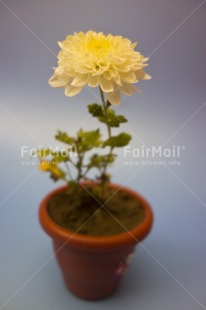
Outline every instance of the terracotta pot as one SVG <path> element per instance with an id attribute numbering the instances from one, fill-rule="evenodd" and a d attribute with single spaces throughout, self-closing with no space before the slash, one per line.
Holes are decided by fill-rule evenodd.
<path id="1" fill-rule="evenodd" d="M 141 241 L 149 232 L 151 228 L 153 220 L 153 215 L 150 206 L 146 200 L 134 191 L 124 187 L 123 190 L 137 199 L 141 201 L 145 211 L 145 217 L 142 223 L 130 231 L 112 236 L 91 236 L 75 233 L 62 228 L 51 219 L 47 211 L 47 205 L 50 198 L 57 193 L 65 189 L 65 185 L 53 191 L 46 196 L 41 203 L 39 211 L 40 222 L 43 228 L 52 238 L 55 255 L 62 271 L 65 282 L 70 291 L 81 298 L 91 300 L 95 300 L 104 298 L 112 294 L 117 287 L 122 275 L 127 267 L 131 256 L 137 243 Z M 119 188 L 119 185 L 111 184 L 110 186 Z"/>

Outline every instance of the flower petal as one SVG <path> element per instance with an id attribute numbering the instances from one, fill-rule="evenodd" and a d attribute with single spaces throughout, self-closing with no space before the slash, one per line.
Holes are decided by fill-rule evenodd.
<path id="1" fill-rule="evenodd" d="M 130 83 L 134 83 L 138 81 L 137 80 L 136 75 L 134 71 L 131 71 L 126 74 L 124 74 L 124 79 L 123 77 L 124 82 Z"/>
<path id="2" fill-rule="evenodd" d="M 91 76 L 88 81 L 87 84 L 87 85 L 91 87 L 95 87 L 99 85 L 99 76 Z"/>
<path id="3" fill-rule="evenodd" d="M 130 85 L 131 89 L 136 92 L 140 94 L 142 93 L 140 90 L 132 85 Z"/>
<path id="4" fill-rule="evenodd" d="M 100 76 L 99 80 L 101 89 L 105 92 L 112 92 L 114 90 L 114 86 L 112 81 L 111 80 L 107 80 L 102 76 Z"/>
<path id="5" fill-rule="evenodd" d="M 137 80 L 141 80 L 144 79 L 145 76 L 145 72 L 142 70 L 137 70 L 135 73 Z"/>
<path id="6" fill-rule="evenodd" d="M 50 163 L 47 161 L 41 161 L 41 162 L 38 167 L 40 170 L 44 171 L 48 171 L 50 167 Z"/>
<path id="7" fill-rule="evenodd" d="M 120 87 L 120 91 L 126 95 L 130 96 L 131 94 L 132 96 L 133 90 L 133 89 L 130 84 L 124 84 Z"/>
<path id="8" fill-rule="evenodd" d="M 117 89 L 117 90 L 113 92 L 107 93 L 107 98 L 109 102 L 113 105 L 119 105 L 120 103 L 121 98 L 119 89 Z"/>
<path id="9" fill-rule="evenodd" d="M 150 80 L 152 78 L 149 74 L 145 74 L 144 78 L 142 79 L 146 80 Z"/>
<path id="10" fill-rule="evenodd" d="M 68 81 L 69 80 L 64 80 L 60 79 L 55 75 L 54 75 L 49 79 L 48 83 L 53 87 L 65 87 L 67 85 Z"/>
<path id="11" fill-rule="evenodd" d="M 104 72 L 104 78 L 108 80 L 111 80 L 113 75 L 111 70 L 108 70 Z"/>
<path id="12" fill-rule="evenodd" d="M 88 80 L 88 74 L 80 74 L 78 75 L 77 75 L 74 79 L 71 84 L 72 86 L 79 87 L 85 85 Z"/>
<path id="13" fill-rule="evenodd" d="M 83 87 L 75 87 L 70 84 L 66 86 L 65 91 L 65 95 L 71 97 L 76 95 L 81 91 Z"/>

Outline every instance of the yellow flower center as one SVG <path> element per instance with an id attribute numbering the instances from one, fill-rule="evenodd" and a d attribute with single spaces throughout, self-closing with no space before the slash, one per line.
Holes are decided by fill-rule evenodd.
<path id="1" fill-rule="evenodd" d="M 87 52 L 94 55 L 95 56 L 99 58 L 103 58 L 108 52 L 110 49 L 111 45 L 106 38 L 100 38 L 102 39 L 95 38 L 91 38 L 87 43 L 85 47 Z"/>

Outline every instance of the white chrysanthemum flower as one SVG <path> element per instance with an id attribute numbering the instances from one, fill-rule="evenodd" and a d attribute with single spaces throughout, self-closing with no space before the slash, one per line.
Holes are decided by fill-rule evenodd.
<path id="1" fill-rule="evenodd" d="M 54 87 L 65 87 L 65 96 L 73 96 L 79 93 L 83 88 L 85 86 L 93 87 L 100 86 L 103 92 L 107 94 L 107 98 L 111 104 L 116 105 L 120 103 L 120 92 L 130 96 L 135 91 L 139 91 L 132 84 L 136 83 L 140 80 L 149 80 L 151 77 L 143 71 L 143 68 L 148 65 L 144 63 L 149 59 L 134 50 L 137 43 L 132 44 L 130 40 L 121 36 L 113 36 L 110 34 L 106 36 L 101 32 L 97 33 L 91 30 L 86 33 L 80 32 L 73 35 L 68 35 L 63 42 L 58 42 L 61 49 L 58 55 L 58 67 L 55 68 L 54 75 L 49 79 L 49 84 Z"/>

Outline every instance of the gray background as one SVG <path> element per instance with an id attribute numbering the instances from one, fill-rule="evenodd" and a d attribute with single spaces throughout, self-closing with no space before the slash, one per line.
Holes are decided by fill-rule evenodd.
<path id="1" fill-rule="evenodd" d="M 205 88 L 206 72 L 205 68 L 206 52 L 205 29 L 206 1 L 192 0 L 165 1 L 161 0 L 109 0 L 42 1 L 10 0 L 4 2 L 0 0 L 0 116 L 1 131 L 0 146 L 1 151 L 0 252 L 0 309 L 8 310 L 19 309 L 112 309 L 171 310 L 178 309 L 193 310 L 206 309 L 206 264 L 206 204 L 205 141 L 206 93 Z M 114 182 L 127 185 L 144 195 L 152 205 L 155 216 L 154 226 L 150 235 L 136 251 L 131 267 L 126 274 L 116 295 L 100 302 L 86 302 L 74 297 L 66 290 L 56 261 L 51 257 L 52 251 L 50 239 L 42 230 L 38 221 L 38 205 L 45 194 L 57 186 L 34 166 L 22 166 L 21 147 L 25 145 L 35 149 L 40 145 L 44 147 L 54 144 L 54 136 L 56 129 L 73 131 L 81 126 L 87 129 L 96 128 L 96 121 L 88 117 L 86 105 L 98 99 L 86 88 L 78 97 L 66 98 L 62 89 L 53 89 L 48 84 L 48 80 L 53 73 L 52 67 L 56 66 L 56 55 L 59 50 L 56 42 L 64 39 L 66 35 L 78 31 L 86 31 L 90 29 L 124 36 L 139 42 L 138 50 L 150 58 L 147 72 L 152 75 L 152 81 L 142 81 L 139 86 L 142 92 L 131 97 L 124 96 L 121 104 L 117 109 L 118 113 L 125 115 L 130 121 L 123 130 L 131 133 L 133 137 L 131 148 L 137 148 L 145 145 L 170 147 L 179 145 L 183 148 L 181 152 L 180 165 L 170 165 L 126 166 L 123 151 L 119 151 L 118 161 L 112 170 Z M 127 160 L 138 161 L 131 156 Z M 27 154 L 23 160 L 30 160 Z"/>

